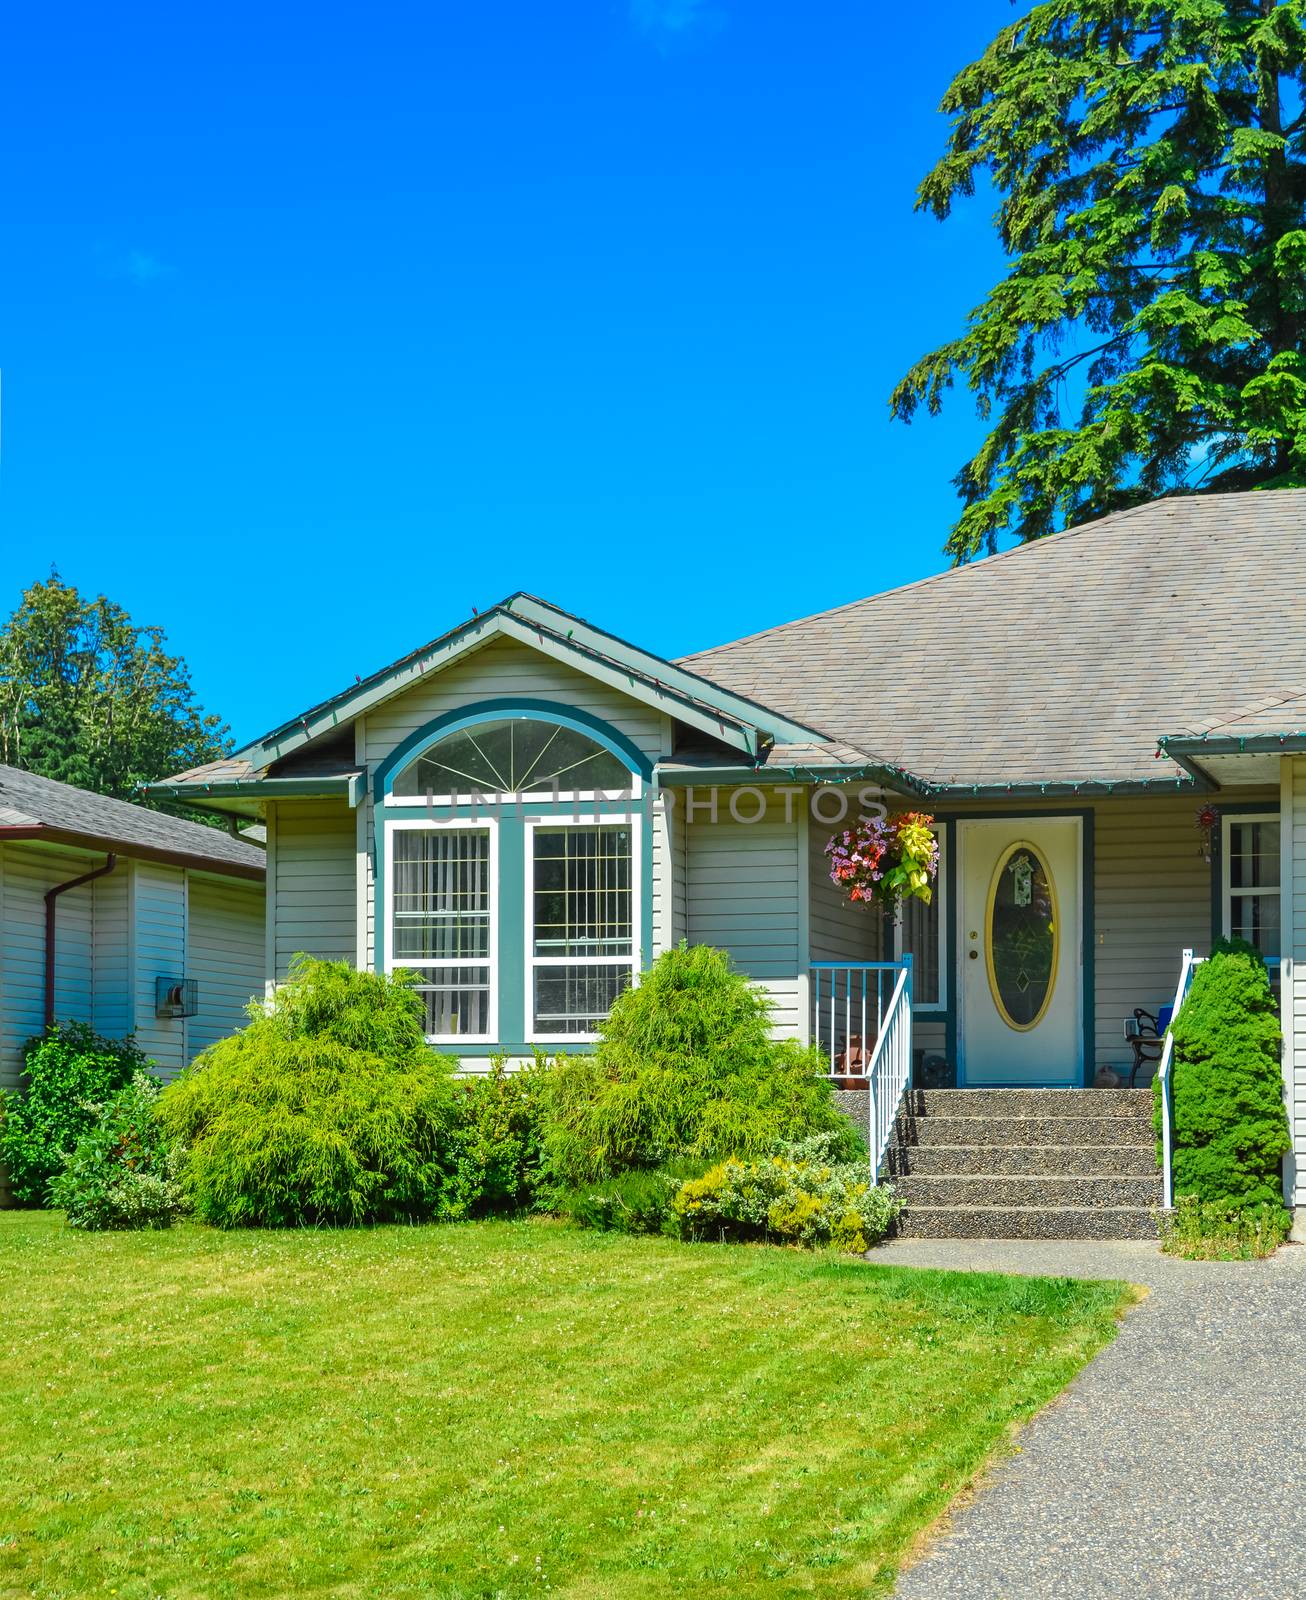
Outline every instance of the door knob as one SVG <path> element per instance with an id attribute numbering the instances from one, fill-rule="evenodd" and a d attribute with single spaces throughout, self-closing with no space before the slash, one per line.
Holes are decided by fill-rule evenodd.
<path id="1" fill-rule="evenodd" d="M 968 952 L 970 960 L 974 960 L 978 959 L 978 951 L 973 949 Z"/>

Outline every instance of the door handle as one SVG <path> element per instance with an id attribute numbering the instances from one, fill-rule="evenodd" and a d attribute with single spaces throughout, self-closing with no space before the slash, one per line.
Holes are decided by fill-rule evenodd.
<path id="1" fill-rule="evenodd" d="M 978 950 L 972 949 L 968 952 L 970 960 L 978 960 Z"/>

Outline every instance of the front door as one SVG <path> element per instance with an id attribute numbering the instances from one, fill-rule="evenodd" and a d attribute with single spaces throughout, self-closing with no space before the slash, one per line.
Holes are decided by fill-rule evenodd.
<path id="1" fill-rule="evenodd" d="M 958 1025 L 959 1082 L 972 1085 L 1078 1085 L 1082 1083 L 1081 819 L 1076 818 L 965 821 L 959 824 L 958 991 L 960 998 Z"/>

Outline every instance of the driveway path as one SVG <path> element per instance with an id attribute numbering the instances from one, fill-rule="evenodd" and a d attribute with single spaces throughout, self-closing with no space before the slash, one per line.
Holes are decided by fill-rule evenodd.
<path id="1" fill-rule="evenodd" d="M 1288 1600 L 1306 1595 L 1306 1246 L 1288 1246 L 1266 1263 L 1189 1263 L 1165 1257 L 1151 1243 L 901 1240 L 871 1252 L 877 1264 L 1123 1279 L 1150 1287 L 1148 1299 L 1126 1317 L 1118 1337 L 1020 1437 L 1021 1452 L 1006 1460 L 918 1563 L 901 1577 L 895 1593 L 899 1600 Z"/>

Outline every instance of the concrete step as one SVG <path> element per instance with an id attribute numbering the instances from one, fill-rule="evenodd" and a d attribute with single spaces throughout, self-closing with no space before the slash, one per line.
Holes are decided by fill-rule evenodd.
<path id="1" fill-rule="evenodd" d="M 1158 1236 L 1156 1217 L 1151 1209 L 1136 1207 L 1061 1207 L 923 1206 L 909 1206 L 898 1219 L 897 1232 L 903 1237 L 997 1239 L 1152 1239 Z"/>
<path id="2" fill-rule="evenodd" d="M 970 1174 L 1076 1176 L 1106 1175 L 1147 1177 L 1156 1175 L 1157 1165 L 1154 1141 L 1130 1144 L 1017 1146 L 973 1145 L 892 1145 L 888 1153 L 886 1168 L 895 1181 L 906 1175 L 941 1176 Z"/>
<path id="3" fill-rule="evenodd" d="M 1059 1089 L 983 1088 L 973 1089 L 911 1090 L 905 1108 L 917 1116 L 985 1117 L 1151 1116 L 1152 1096 L 1150 1089 L 1099 1089 L 1065 1088 Z"/>
<path id="4" fill-rule="evenodd" d="M 1065 1208 L 1148 1208 L 1161 1204 L 1160 1179 L 1156 1176 L 1092 1175 L 1088 1176 L 984 1174 L 932 1176 L 912 1175 L 897 1179 L 893 1187 L 908 1209 L 924 1207 Z"/>
<path id="5" fill-rule="evenodd" d="M 897 1137 L 899 1144 L 925 1146 L 1000 1146 L 1011 1147 L 1103 1145 L 1112 1146 L 1135 1146 L 1152 1141 L 1151 1119 L 1137 1116 L 1026 1116 L 1000 1117 L 927 1114 L 919 1117 L 905 1116 L 899 1118 Z"/>

